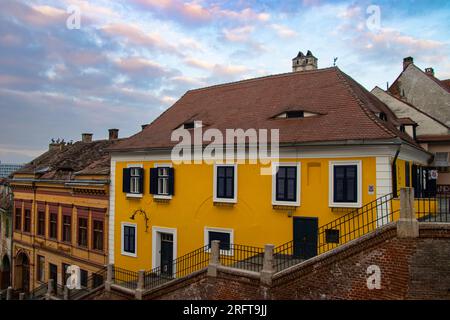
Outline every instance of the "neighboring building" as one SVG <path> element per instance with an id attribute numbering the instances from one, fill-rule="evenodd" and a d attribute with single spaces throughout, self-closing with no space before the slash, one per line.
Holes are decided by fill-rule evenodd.
<path id="1" fill-rule="evenodd" d="M 81 282 L 84 286 L 88 277 L 107 264 L 108 258 L 108 213 L 109 191 L 110 159 L 106 149 L 118 142 L 118 130 L 111 128 L 109 140 L 92 141 L 92 134 L 82 134 L 82 141 L 71 144 L 59 143 L 50 143 L 48 151 L 32 161 L 14 174 L 11 183 L 14 194 L 13 229 L 13 285 L 16 290 L 26 292 L 53 278 L 57 284 L 65 284 L 66 276 L 65 269 L 72 264 L 81 268 Z"/>
<path id="2" fill-rule="evenodd" d="M 23 164 L 2 164 L 0 161 L 0 178 L 7 178 L 9 175 L 23 167 Z"/>
<path id="3" fill-rule="evenodd" d="M 230 83 L 189 91 L 167 111 L 137 134 L 111 147 L 111 188 L 109 244 L 110 260 L 115 266 L 134 271 L 161 267 L 161 272 L 171 270 L 172 260 L 208 244 L 213 240 L 220 240 L 223 252 L 232 254 L 229 242 L 261 247 L 268 243 L 279 245 L 294 239 L 294 251 L 298 249 L 304 259 L 317 254 L 317 231 L 319 226 L 329 222 L 386 194 L 394 193 L 401 187 L 413 185 L 410 168 L 414 166 L 427 166 L 432 156 L 419 146 L 400 126 L 402 122 L 383 103 L 337 67 L 317 69 L 317 60 L 310 52 L 308 60 L 296 62 L 307 57 L 300 53 L 293 61 L 293 72 Z M 231 163 L 191 164 L 172 162 L 171 151 L 177 143 L 170 139 L 176 128 L 184 128 L 193 134 L 213 128 L 225 136 L 226 129 L 279 129 L 280 157 L 268 164 L 239 163 L 233 156 Z M 275 175 L 261 175 L 260 168 L 278 169 Z M 195 121 L 202 121 L 202 127 Z"/>
<path id="4" fill-rule="evenodd" d="M 377 87 L 372 90 L 372 93 L 388 106 L 395 114 L 398 118 L 402 118 L 415 124 L 409 133 L 426 150 L 434 154 L 434 161 L 431 166 L 437 168 L 438 172 L 437 183 L 439 191 L 443 191 L 450 192 L 450 163 L 449 159 L 450 145 L 450 80 L 440 80 L 435 77 L 433 68 L 428 68 L 423 71 L 415 65 L 412 57 L 408 57 L 404 59 L 402 72 L 386 92 Z M 417 175 L 422 174 L 418 171 Z"/>
<path id="5" fill-rule="evenodd" d="M 13 203 L 13 195 L 7 180 L 3 178 L 0 178 L 0 291 L 8 288 L 11 283 L 11 251 L 12 229 L 11 215 Z"/>

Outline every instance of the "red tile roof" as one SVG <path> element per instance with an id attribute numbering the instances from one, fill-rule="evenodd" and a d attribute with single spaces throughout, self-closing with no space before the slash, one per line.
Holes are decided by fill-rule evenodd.
<path id="1" fill-rule="evenodd" d="M 109 149 L 114 151 L 139 150 L 157 148 L 169 148 L 177 143 L 170 141 L 172 131 L 188 121 L 201 120 L 206 126 L 202 129 L 217 128 L 224 133 L 226 129 L 240 128 L 245 130 L 250 128 L 261 129 L 280 129 L 280 143 L 300 143 L 333 141 L 391 139 L 399 137 L 413 144 L 415 142 L 407 135 L 398 131 L 391 120 L 395 120 L 395 116 L 386 105 L 351 78 L 336 67 L 311 71 L 295 72 L 246 80 L 189 91 L 179 100 L 142 131 Z M 320 115 L 298 119 L 272 118 L 288 110 L 299 110 L 308 111 Z M 382 121 L 375 115 L 381 111 L 387 114 L 389 121 Z"/>
<path id="2" fill-rule="evenodd" d="M 57 147 L 49 150 L 32 161 L 19 170 L 14 174 L 37 174 L 39 179 L 69 180 L 82 175 L 109 175 L 110 171 L 110 156 L 106 149 L 116 144 L 121 140 L 97 140 L 89 143 L 79 141 L 73 144 L 64 145 L 60 148 Z"/>

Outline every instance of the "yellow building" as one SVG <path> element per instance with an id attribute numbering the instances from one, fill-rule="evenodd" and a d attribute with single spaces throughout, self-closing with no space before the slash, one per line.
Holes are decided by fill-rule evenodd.
<path id="1" fill-rule="evenodd" d="M 242 81 L 189 91 L 177 102 L 141 132 L 111 148 L 110 257 L 110 263 L 127 270 L 149 270 L 156 267 L 169 268 L 174 259 L 208 244 L 213 240 L 220 240 L 222 252 L 231 254 L 230 243 L 261 247 L 268 243 L 279 245 L 292 240 L 304 259 L 317 254 L 317 231 L 319 227 L 386 194 L 395 193 L 399 187 L 408 185 L 417 187 L 417 176 L 412 177 L 411 169 L 427 165 L 431 157 L 405 131 L 403 125 L 386 106 L 338 68 L 316 69 L 313 64 L 309 72 L 295 66 L 295 72 Z M 211 151 L 209 142 L 214 141 L 218 147 L 225 141 L 214 139 L 221 135 L 226 136 L 226 129 L 242 129 L 248 134 L 255 131 L 279 129 L 279 157 L 263 156 L 255 164 L 250 161 L 252 144 L 247 140 L 231 149 L 224 149 L 230 161 L 223 163 Z M 190 149 L 202 152 L 203 162 L 193 154 L 191 163 L 175 161 L 172 153 L 182 132 L 189 133 L 193 138 L 183 146 L 190 146 L 200 138 L 200 147 Z M 293 60 L 294 66 L 308 64 L 306 55 L 301 54 Z M 170 138 L 174 135 L 179 137 L 174 141 Z M 267 174 L 264 168 L 275 174 Z"/>
<path id="2" fill-rule="evenodd" d="M 27 292 L 48 282 L 49 279 L 54 279 L 55 284 L 63 285 L 68 276 L 65 272 L 68 266 L 75 265 L 80 266 L 81 284 L 86 285 L 87 279 L 108 263 L 108 216 L 109 194 L 109 156 L 105 149 L 117 142 L 118 129 L 110 129 L 110 140 L 92 141 L 92 134 L 83 134 L 82 141 L 74 143 L 54 142 L 50 144 L 49 150 L 15 173 L 11 182 L 14 194 L 13 229 L 13 287 L 20 292 Z"/>

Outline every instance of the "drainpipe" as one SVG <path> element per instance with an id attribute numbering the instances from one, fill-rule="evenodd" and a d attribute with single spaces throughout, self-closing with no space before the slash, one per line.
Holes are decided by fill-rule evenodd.
<path id="1" fill-rule="evenodd" d="M 397 170 L 396 163 L 401 147 L 401 145 L 400 144 L 395 154 L 392 164 L 392 183 L 393 193 L 393 197 L 396 198 L 398 197 L 397 186 Z"/>

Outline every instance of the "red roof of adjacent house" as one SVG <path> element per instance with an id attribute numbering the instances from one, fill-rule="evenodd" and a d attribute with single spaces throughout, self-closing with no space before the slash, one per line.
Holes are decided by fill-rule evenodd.
<path id="1" fill-rule="evenodd" d="M 110 156 L 106 149 L 118 143 L 121 140 L 98 140 L 90 142 L 78 142 L 71 144 L 62 144 L 60 147 L 52 148 L 33 160 L 17 171 L 13 174 L 31 174 L 36 175 L 40 179 L 67 180 L 73 179 L 75 176 L 88 175 L 109 175 L 110 171 Z"/>
<path id="2" fill-rule="evenodd" d="M 446 79 L 448 80 L 441 80 L 441 83 L 445 84 L 443 85 L 446 86 L 449 91 L 450 89 L 450 79 Z"/>
<path id="3" fill-rule="evenodd" d="M 280 143 L 298 143 L 359 140 L 391 139 L 399 137 L 413 144 L 415 143 L 408 135 L 399 131 L 395 126 L 395 116 L 386 105 L 351 78 L 336 67 L 316 70 L 281 74 L 213 86 L 189 91 L 179 100 L 142 131 L 110 148 L 111 151 L 138 150 L 170 147 L 178 143 L 170 141 L 172 131 L 184 123 L 195 120 L 203 121 L 204 129 L 215 128 L 224 133 L 226 129 L 279 129 Z M 292 119 L 274 117 L 289 110 L 300 110 L 318 114 L 317 116 Z M 376 114 L 383 111 L 388 117 L 388 121 L 381 121 Z"/>
<path id="4" fill-rule="evenodd" d="M 420 142 L 450 142 L 450 135 L 420 135 L 422 136 L 417 136 L 417 140 Z"/>

